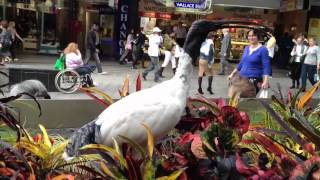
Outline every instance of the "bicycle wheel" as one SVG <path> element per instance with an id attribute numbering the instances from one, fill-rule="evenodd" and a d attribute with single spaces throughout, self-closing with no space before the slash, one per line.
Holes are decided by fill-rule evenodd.
<path id="1" fill-rule="evenodd" d="M 80 88 L 81 84 L 81 81 L 80 76 L 76 71 L 70 70 L 63 70 L 58 73 L 55 78 L 55 85 L 58 90 L 63 93 L 68 93 L 66 94 L 72 93 L 76 91 Z"/>

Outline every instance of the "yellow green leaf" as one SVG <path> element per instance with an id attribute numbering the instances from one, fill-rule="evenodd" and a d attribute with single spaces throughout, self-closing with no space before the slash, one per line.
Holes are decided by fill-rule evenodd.
<path id="1" fill-rule="evenodd" d="M 155 180 L 177 180 L 175 179 L 179 178 L 180 175 L 184 172 L 186 168 L 182 168 L 184 169 L 181 169 L 174 171 L 171 175 L 158 178 Z"/>
<path id="2" fill-rule="evenodd" d="M 120 135 L 118 136 L 128 142 L 128 144 L 129 144 L 136 150 L 138 150 L 141 156 L 141 158 L 145 158 L 146 154 L 146 153 L 143 147 L 139 144 L 129 138 L 125 136 Z"/>
<path id="3" fill-rule="evenodd" d="M 149 160 L 148 160 L 145 164 L 143 168 L 143 178 L 141 179 L 146 180 L 150 180 L 155 179 L 155 168 L 151 159 Z"/>
<path id="4" fill-rule="evenodd" d="M 143 123 L 142 124 L 145 128 L 147 132 L 148 144 L 149 157 L 151 160 L 153 156 L 154 142 L 154 138 L 151 130 L 149 126 Z"/>
<path id="5" fill-rule="evenodd" d="M 101 151 L 105 151 L 111 153 L 112 157 L 113 155 L 115 159 L 119 160 L 120 164 L 126 168 L 128 167 L 127 164 L 126 160 L 113 148 L 99 144 L 89 144 L 91 145 L 87 145 L 81 148 L 81 150 L 92 149 L 100 150 Z"/>
<path id="6" fill-rule="evenodd" d="M 43 138 L 44 142 L 42 142 L 50 148 L 52 147 L 52 145 L 46 130 L 43 125 L 39 124 L 39 126 L 43 134 Z"/>
<path id="7" fill-rule="evenodd" d="M 234 93 L 230 99 L 229 102 L 229 106 L 236 107 L 238 106 L 239 101 L 240 97 L 240 93 Z"/>
<path id="8" fill-rule="evenodd" d="M 117 153 L 120 154 L 121 154 L 120 148 L 118 142 L 113 138 L 112 138 L 114 142 L 114 147 Z"/>
<path id="9" fill-rule="evenodd" d="M 58 144 L 52 147 L 51 151 L 51 155 L 53 156 L 57 156 L 62 155 L 68 143 L 68 142 L 66 139 L 65 141 Z"/>
<path id="10" fill-rule="evenodd" d="M 116 177 L 111 171 L 105 164 L 106 163 L 100 162 L 100 166 L 103 172 L 104 173 L 114 179 L 118 179 Z"/>
<path id="11" fill-rule="evenodd" d="M 35 155 L 41 158 L 41 159 L 45 159 L 47 155 L 46 153 L 46 149 L 43 149 L 36 145 L 31 143 L 19 142 L 17 144 L 18 147 L 23 148 Z"/>

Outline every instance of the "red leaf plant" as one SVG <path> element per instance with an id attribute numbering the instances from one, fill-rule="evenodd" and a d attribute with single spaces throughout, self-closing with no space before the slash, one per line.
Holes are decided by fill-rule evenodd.
<path id="1" fill-rule="evenodd" d="M 249 128 L 250 122 L 249 116 L 244 112 L 239 112 L 237 108 L 229 106 L 224 106 L 223 108 L 222 106 L 220 113 L 217 118 L 218 123 L 224 125 L 224 126 L 229 128 L 234 129 L 241 135 L 242 135 L 247 132 Z"/>
<path id="2" fill-rule="evenodd" d="M 303 163 L 296 166 L 296 167 L 293 171 L 289 179 L 291 180 L 302 179 L 320 179 L 320 157 L 318 156 L 314 156 L 308 160 L 303 162 Z"/>

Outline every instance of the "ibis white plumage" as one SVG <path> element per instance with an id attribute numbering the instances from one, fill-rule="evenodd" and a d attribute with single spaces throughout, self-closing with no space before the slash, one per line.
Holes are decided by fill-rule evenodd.
<path id="1" fill-rule="evenodd" d="M 186 105 L 192 72 L 192 59 L 198 57 L 201 43 L 205 40 L 207 34 L 211 31 L 217 30 L 230 21 L 220 21 L 212 22 L 204 20 L 200 20 L 193 23 L 188 33 L 186 41 L 183 47 L 184 51 L 180 57 L 178 67 L 175 76 L 171 79 L 163 82 L 148 89 L 133 93 L 126 97 L 116 102 L 102 112 L 97 119 L 85 125 L 76 132 L 72 136 L 64 154 L 65 160 L 72 156 L 78 155 L 78 149 L 87 144 L 99 143 L 109 146 L 113 144 L 113 138 L 117 139 L 118 135 L 122 135 L 142 144 L 147 140 L 145 129 L 141 126 L 142 122 L 150 127 L 156 140 L 166 135 L 170 130 L 174 128 L 179 121 Z"/>

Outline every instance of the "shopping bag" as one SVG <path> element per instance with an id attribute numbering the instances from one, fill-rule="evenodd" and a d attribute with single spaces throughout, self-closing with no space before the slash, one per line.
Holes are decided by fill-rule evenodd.
<path id="1" fill-rule="evenodd" d="M 66 56 L 62 55 L 56 60 L 54 67 L 55 70 L 63 70 L 64 68 L 65 57 Z"/>
<path id="2" fill-rule="evenodd" d="M 320 75 L 319 77 L 318 71 L 315 75 L 314 73 L 314 81 L 317 82 L 320 80 Z"/>
<path id="3" fill-rule="evenodd" d="M 271 93 L 269 89 L 261 89 L 258 93 L 256 97 L 262 99 L 266 99 L 271 97 Z"/>

